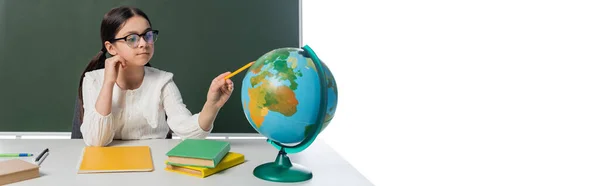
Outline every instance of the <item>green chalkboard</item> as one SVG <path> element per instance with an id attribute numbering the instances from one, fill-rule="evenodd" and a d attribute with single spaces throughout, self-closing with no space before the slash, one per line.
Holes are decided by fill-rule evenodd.
<path id="1" fill-rule="evenodd" d="M 130 5 L 140 8 L 149 16 L 154 28 L 160 30 L 160 35 L 155 47 L 155 54 L 150 62 L 154 67 L 174 73 L 174 80 L 180 89 L 185 103 L 192 113 L 199 112 L 205 100 L 210 82 L 217 75 L 226 71 L 233 71 L 273 49 L 284 47 L 300 47 L 300 0 L 125 0 L 0 0 L 0 131 L 13 131 L 70 132 L 79 77 L 81 73 L 92 57 L 100 51 L 100 23 L 104 14 L 111 8 L 122 5 Z M 256 133 L 244 115 L 240 98 L 241 81 L 245 72 L 232 78 L 237 90 L 217 116 L 213 133 Z"/>

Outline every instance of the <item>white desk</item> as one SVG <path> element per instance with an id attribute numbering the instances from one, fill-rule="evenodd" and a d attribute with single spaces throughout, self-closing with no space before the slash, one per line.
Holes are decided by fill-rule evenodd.
<path id="1" fill-rule="evenodd" d="M 167 158 L 165 153 L 179 143 L 179 140 L 151 140 L 115 141 L 110 145 L 121 146 L 146 145 L 151 147 L 155 170 L 152 172 L 126 173 L 77 174 L 77 167 L 84 144 L 82 140 L 70 140 L 56 139 L 44 140 L 22 139 L 20 140 L 0 140 L 0 152 L 23 152 L 34 153 L 34 157 L 44 149 L 49 148 L 50 154 L 41 165 L 40 171 L 41 177 L 12 184 L 16 186 L 25 185 L 96 185 L 100 186 L 115 185 L 196 185 L 212 186 L 231 185 L 258 185 L 262 186 L 275 185 L 322 185 L 332 186 L 336 185 L 351 186 L 364 186 L 373 185 L 368 180 L 324 142 L 317 140 L 308 148 L 302 152 L 288 155 L 292 162 L 301 164 L 311 169 L 314 177 L 309 181 L 297 183 L 276 183 L 262 180 L 253 176 L 253 169 L 262 163 L 275 161 L 278 151 L 263 139 L 231 139 L 231 150 L 245 155 L 247 162 L 206 178 L 200 178 L 164 171 L 165 166 L 164 162 Z"/>

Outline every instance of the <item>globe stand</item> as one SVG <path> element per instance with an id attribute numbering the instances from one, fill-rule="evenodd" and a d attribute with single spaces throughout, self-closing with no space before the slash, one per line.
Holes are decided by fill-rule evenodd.
<path id="1" fill-rule="evenodd" d="M 253 172 L 255 176 L 261 179 L 270 181 L 279 182 L 299 182 L 309 180 L 313 177 L 312 172 L 307 168 L 301 165 L 294 163 L 292 163 L 283 148 L 281 148 L 275 161 L 273 162 L 265 163 L 261 165 L 256 167 Z"/>

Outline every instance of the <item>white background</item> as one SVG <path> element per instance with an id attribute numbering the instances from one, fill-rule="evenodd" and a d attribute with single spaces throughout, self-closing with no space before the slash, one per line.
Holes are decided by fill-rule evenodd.
<path id="1" fill-rule="evenodd" d="M 303 0 L 303 43 L 310 45 L 331 69 L 337 81 L 339 90 L 339 103 L 335 118 L 321 136 L 340 154 L 376 185 L 600 185 L 600 7 L 597 1 L 535 1 L 529 0 L 475 1 L 397 1 L 369 0 L 355 1 Z"/>

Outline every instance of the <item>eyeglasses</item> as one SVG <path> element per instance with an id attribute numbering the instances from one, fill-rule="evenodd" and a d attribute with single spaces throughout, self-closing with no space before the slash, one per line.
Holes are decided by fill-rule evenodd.
<path id="1" fill-rule="evenodd" d="M 153 43 L 157 40 L 159 31 L 157 30 L 150 30 L 142 34 L 131 34 L 127 36 L 120 38 L 112 39 L 111 42 L 114 42 L 120 40 L 124 40 L 128 46 L 134 48 L 138 47 L 140 39 L 141 38 L 142 38 L 149 44 L 155 44 Z"/>

